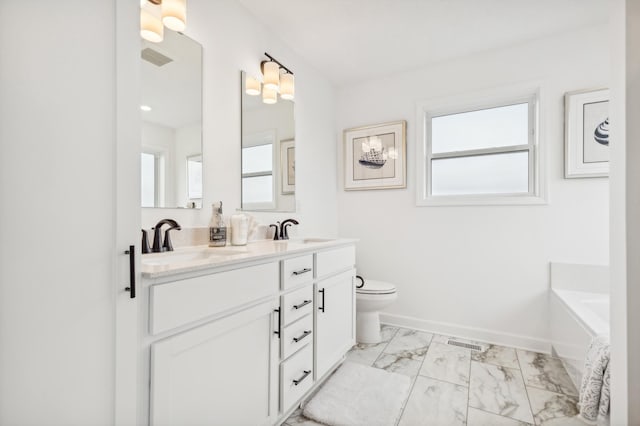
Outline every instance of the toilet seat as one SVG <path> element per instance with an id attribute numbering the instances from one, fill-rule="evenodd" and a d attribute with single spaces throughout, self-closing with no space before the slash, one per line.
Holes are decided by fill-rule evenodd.
<path id="1" fill-rule="evenodd" d="M 361 294 L 375 295 L 376 294 L 392 294 L 396 293 L 396 287 L 392 284 L 386 282 L 371 280 L 366 280 L 363 287 L 359 288 L 356 288 L 356 293 Z"/>

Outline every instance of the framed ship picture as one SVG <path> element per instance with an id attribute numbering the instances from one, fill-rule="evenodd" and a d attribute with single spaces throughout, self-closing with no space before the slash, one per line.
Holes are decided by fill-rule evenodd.
<path id="1" fill-rule="evenodd" d="M 609 132 L 609 90 L 604 88 L 599 90 L 578 91 L 565 94 L 565 178 L 604 177 L 609 176 L 609 159 L 610 155 Z"/>
<path id="2" fill-rule="evenodd" d="M 344 131 L 345 157 L 345 177 L 344 186 L 345 190 L 359 190 L 405 188 L 406 184 L 406 121 L 394 122 L 348 129 Z"/>

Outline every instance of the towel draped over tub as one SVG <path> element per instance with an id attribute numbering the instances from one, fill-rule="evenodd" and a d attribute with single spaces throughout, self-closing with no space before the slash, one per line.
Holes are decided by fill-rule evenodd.
<path id="1" fill-rule="evenodd" d="M 609 366 L 610 356 L 610 343 L 608 335 L 601 335 L 595 337 L 592 341 L 587 352 L 581 385 L 579 399 L 580 417 L 586 422 L 592 424 L 596 424 L 598 415 L 607 416 L 609 412 L 610 396 L 610 370 Z"/>

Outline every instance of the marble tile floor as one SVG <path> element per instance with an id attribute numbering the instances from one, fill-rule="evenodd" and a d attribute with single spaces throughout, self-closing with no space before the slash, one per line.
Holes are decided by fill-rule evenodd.
<path id="1" fill-rule="evenodd" d="M 397 426 L 431 425 L 436 426 L 461 425 L 476 426 L 577 425 L 582 423 L 574 418 L 577 413 L 577 391 L 559 360 L 548 355 L 494 345 L 484 345 L 486 349 L 482 352 L 447 344 L 449 337 L 413 330 L 382 325 L 382 343 L 372 345 L 358 344 L 347 354 L 347 360 L 406 375 L 412 378 L 412 389 L 405 403 Z M 299 409 L 283 423 L 288 426 L 316 426 L 320 424 L 304 417 Z"/>

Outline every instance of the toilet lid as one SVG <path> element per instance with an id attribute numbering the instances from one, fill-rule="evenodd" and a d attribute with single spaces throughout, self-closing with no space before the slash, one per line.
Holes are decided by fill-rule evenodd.
<path id="1" fill-rule="evenodd" d="M 396 292 L 396 287 L 392 284 L 385 282 L 365 279 L 364 287 L 360 288 L 356 288 L 356 292 L 362 294 L 391 294 Z M 359 280 L 357 283 L 359 284 Z"/>

